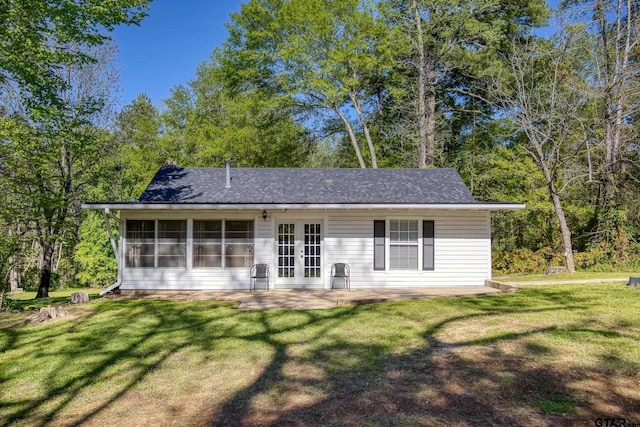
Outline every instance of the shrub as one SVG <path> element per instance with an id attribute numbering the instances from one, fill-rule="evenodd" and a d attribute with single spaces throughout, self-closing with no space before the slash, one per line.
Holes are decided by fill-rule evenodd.
<path id="1" fill-rule="evenodd" d="M 534 252 L 528 249 L 517 249 L 510 252 L 499 252 L 493 254 L 493 270 L 498 273 L 505 274 L 515 274 L 538 273 L 542 273 L 547 265 L 547 260 L 540 253 Z"/>

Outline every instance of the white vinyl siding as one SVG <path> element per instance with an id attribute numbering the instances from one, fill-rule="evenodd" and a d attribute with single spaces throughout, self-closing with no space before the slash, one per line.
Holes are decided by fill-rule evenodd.
<path id="1" fill-rule="evenodd" d="M 351 268 L 351 288 L 403 288 L 440 286 L 483 285 L 485 280 L 491 278 L 491 252 L 489 211 L 459 210 L 455 211 L 421 210 L 372 210 L 364 212 L 329 212 L 326 221 L 325 250 L 326 257 L 325 267 L 337 262 L 347 262 Z M 374 222 L 386 219 L 387 229 L 387 241 L 390 237 L 389 221 L 402 218 L 410 220 L 416 219 L 421 223 L 426 220 L 434 222 L 433 253 L 433 269 L 423 271 L 424 263 L 414 270 L 393 270 L 389 268 L 389 255 L 387 255 L 386 269 L 379 271 L 374 269 Z M 419 259 L 424 259 L 424 248 L 419 244 Z"/>
<path id="2" fill-rule="evenodd" d="M 416 209 L 411 211 L 396 209 L 347 210 L 292 210 L 285 211 L 268 211 L 268 218 L 262 219 L 262 210 L 247 210 L 154 211 L 153 216 L 158 219 L 184 219 L 193 229 L 197 220 L 222 220 L 227 219 L 252 221 L 254 225 L 254 248 L 253 263 L 269 263 L 271 276 L 270 287 L 274 287 L 274 278 L 277 274 L 277 259 L 276 228 L 278 222 L 285 223 L 287 219 L 323 223 L 321 268 L 322 278 L 320 284 L 310 289 L 329 288 L 330 270 L 332 264 L 341 262 L 349 264 L 351 272 L 351 288 L 399 288 L 470 285 L 483 285 L 485 280 L 491 277 L 490 226 L 489 211 Z M 213 290 L 248 289 L 250 268 L 197 268 L 195 264 L 191 267 L 193 257 L 189 256 L 187 268 L 123 268 L 121 289 Z M 386 224 L 387 240 L 389 240 L 391 220 L 418 220 L 420 238 L 425 238 L 420 228 L 424 221 L 434 221 L 433 246 L 433 270 L 423 270 L 424 248 L 419 239 L 418 268 L 410 270 L 393 270 L 389 268 L 389 254 L 387 249 L 385 270 L 374 270 L 374 246 L 373 241 L 375 220 L 384 220 Z M 150 211 L 121 211 L 122 220 L 149 220 Z M 127 248 L 126 235 L 120 237 L 125 259 Z"/>

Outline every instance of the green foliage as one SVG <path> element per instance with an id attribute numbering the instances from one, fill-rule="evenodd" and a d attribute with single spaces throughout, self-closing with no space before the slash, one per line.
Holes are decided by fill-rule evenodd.
<path id="1" fill-rule="evenodd" d="M 0 16 L 3 23 L 0 27 L 0 40 L 2 47 L 0 58 L 0 85 L 12 82 L 18 85 L 27 97 L 31 95 L 35 98 L 30 106 L 41 110 L 48 105 L 64 108 L 64 99 L 59 91 L 69 86 L 56 71 L 62 66 L 77 65 L 81 66 L 93 62 L 94 58 L 85 51 L 70 49 L 70 45 L 83 46 L 93 46 L 103 44 L 108 38 L 104 31 L 111 31 L 119 24 L 139 24 L 146 15 L 145 10 L 150 0 L 112 0 L 106 5 L 102 0 L 91 0 L 79 2 L 74 0 L 43 0 L 35 1 L 5 0 L 0 3 Z"/>
<path id="2" fill-rule="evenodd" d="M 226 159 L 232 159 L 235 165 L 244 167 L 267 166 L 274 167 L 299 166 L 305 163 L 311 147 L 307 133 L 304 128 L 293 121 L 288 108 L 280 103 L 279 99 L 259 90 L 249 90 L 238 92 L 226 90 L 225 76 L 218 63 L 217 55 L 213 54 L 212 61 L 201 64 L 196 77 L 189 85 L 175 88 L 171 97 L 166 102 L 168 109 L 162 116 L 167 128 L 157 144 L 169 159 L 174 160 L 183 165 L 218 167 L 223 165 Z"/>
<path id="3" fill-rule="evenodd" d="M 295 108 L 299 118 L 304 121 L 310 118 L 322 125 L 339 118 L 341 125 L 341 133 L 349 138 L 360 166 L 376 164 L 375 147 L 372 143 L 368 128 L 382 88 L 381 82 L 394 65 L 389 30 L 382 24 L 374 3 L 357 0 L 289 0 L 252 0 L 238 13 L 233 15 L 229 26 L 230 36 L 222 53 L 221 68 L 233 90 L 244 91 L 250 88 L 266 88 L 271 93 L 279 93 L 280 101 Z M 370 159 L 365 164 L 355 132 L 364 136 L 370 153 Z"/>
<path id="4" fill-rule="evenodd" d="M 116 129 L 113 136 L 116 154 L 114 158 L 106 159 L 102 167 L 113 172 L 112 186 L 104 192 L 113 200 L 126 201 L 132 198 L 138 198 L 149 183 L 160 166 L 166 161 L 171 159 L 169 154 L 160 143 L 160 133 L 162 125 L 161 117 L 157 109 L 153 106 L 149 97 L 144 93 L 139 95 L 121 110 L 116 117 Z"/>
<path id="5" fill-rule="evenodd" d="M 546 259 L 538 253 L 532 251 L 528 249 L 517 249 L 507 252 L 494 252 L 492 256 L 493 271 L 500 274 L 515 274 L 538 273 L 542 273 L 548 265 Z"/>
<path id="6" fill-rule="evenodd" d="M 74 257 L 79 266 L 79 270 L 77 275 L 77 279 L 80 285 L 92 287 L 103 287 L 114 283 L 116 279 L 117 269 L 117 263 L 109 239 L 108 233 L 105 226 L 103 217 L 100 212 L 92 211 L 88 211 L 85 216 L 80 227 L 79 238 Z M 117 227 L 112 227 L 112 230 L 117 233 Z M 114 237 L 117 243 L 118 239 L 117 234 Z"/>

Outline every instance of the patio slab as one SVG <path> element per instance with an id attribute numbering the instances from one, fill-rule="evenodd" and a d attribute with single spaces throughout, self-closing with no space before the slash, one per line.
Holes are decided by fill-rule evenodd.
<path id="1" fill-rule="evenodd" d="M 304 290 L 234 291 L 158 291 L 130 292 L 124 291 L 117 298 L 140 298 L 182 300 L 218 300 L 236 302 L 239 310 L 285 309 L 292 310 L 322 309 L 340 306 L 345 306 L 390 301 L 481 295 L 500 293 L 500 290 L 485 286 L 457 286 L 455 287 L 415 288 L 384 290 L 354 290 L 350 291 L 340 290 Z"/>

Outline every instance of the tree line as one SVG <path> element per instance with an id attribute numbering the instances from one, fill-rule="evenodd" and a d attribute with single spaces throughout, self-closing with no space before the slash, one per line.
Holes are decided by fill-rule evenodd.
<path id="1" fill-rule="evenodd" d="M 16 0 L 0 4 L 2 54 L 0 58 L 0 183 L 5 190 L 0 215 L 0 257 L 4 285 L 39 286 L 39 296 L 46 296 L 51 284 L 104 285 L 115 279 L 115 264 L 101 216 L 79 210 L 83 200 L 125 201 L 138 197 L 160 165 L 170 160 L 185 166 L 221 166 L 229 157 L 237 167 L 455 167 L 478 200 L 526 202 L 527 210 L 493 215 L 494 270 L 502 272 L 535 272 L 551 264 L 583 269 L 634 268 L 640 267 L 638 103 L 639 2 L 630 0 L 576 0 L 561 2 L 554 11 L 543 0 L 249 0 L 229 18 L 228 37 L 195 72 L 193 80 L 172 89 L 171 96 L 158 107 L 143 93 L 116 112 L 110 89 L 118 81 L 108 31 L 118 24 L 140 24 L 148 6 L 146 1 L 120 1 L 107 12 L 98 3 L 47 0 L 39 8 Z"/>

